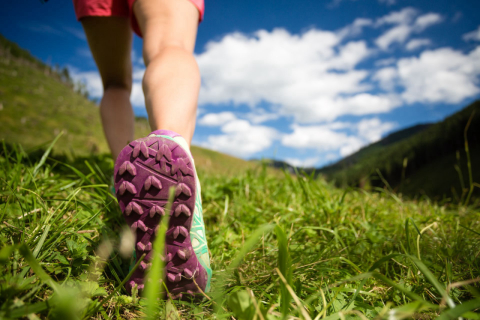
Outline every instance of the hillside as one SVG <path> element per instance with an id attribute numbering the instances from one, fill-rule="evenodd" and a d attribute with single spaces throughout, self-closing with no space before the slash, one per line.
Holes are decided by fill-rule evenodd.
<path id="1" fill-rule="evenodd" d="M 460 197 L 463 190 L 469 186 L 469 179 L 464 140 L 464 131 L 471 116 L 472 118 L 467 134 L 469 144 L 473 178 L 474 182 L 480 182 L 480 101 L 476 101 L 462 110 L 435 124 L 419 125 L 396 132 L 375 143 L 368 146 L 332 165 L 320 169 L 316 172 L 322 174 L 339 185 L 361 186 L 366 188 L 386 186 L 378 174 L 377 169 L 392 188 L 407 195 L 414 195 L 423 194 L 434 198 L 451 197 Z"/>
<path id="2" fill-rule="evenodd" d="M 19 143 L 25 148 L 37 148 L 52 141 L 60 132 L 64 133 L 54 148 L 54 154 L 72 156 L 84 156 L 95 154 L 109 153 L 108 147 L 104 138 L 97 106 L 91 101 L 86 98 L 84 93 L 76 92 L 67 70 L 55 70 L 40 61 L 14 43 L 0 35 L 0 139 L 4 139 L 9 144 Z M 252 163 L 203 148 L 192 146 L 192 152 L 199 170 L 213 171 L 213 169 L 222 173 L 232 173 L 257 166 Z M 149 133 L 149 128 L 146 118 L 136 118 L 136 137 L 142 137 Z"/>
<path id="3" fill-rule="evenodd" d="M 380 150 L 383 148 L 401 141 L 424 130 L 428 128 L 432 124 L 421 124 L 410 127 L 394 132 L 390 134 L 384 138 L 361 149 L 353 154 L 346 157 L 332 165 L 325 168 L 325 172 L 334 171 L 353 165 L 362 159 L 369 157 L 369 155 L 375 152 L 375 150 Z"/>

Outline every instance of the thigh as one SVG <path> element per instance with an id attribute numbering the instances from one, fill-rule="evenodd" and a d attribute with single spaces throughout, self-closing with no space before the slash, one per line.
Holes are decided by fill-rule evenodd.
<path id="1" fill-rule="evenodd" d="M 113 87 L 121 87 L 131 90 L 132 80 L 131 48 L 132 38 L 132 32 L 130 28 L 128 17 L 84 17 L 81 21 L 87 37 L 88 43 L 100 73 L 104 88 Z"/>
<path id="2" fill-rule="evenodd" d="M 194 49 L 199 18 L 199 10 L 188 0 L 137 0 L 133 7 L 134 13 L 143 35 L 144 43 L 144 49 L 143 54 L 146 65 L 166 46 L 178 46 L 192 53 Z"/>

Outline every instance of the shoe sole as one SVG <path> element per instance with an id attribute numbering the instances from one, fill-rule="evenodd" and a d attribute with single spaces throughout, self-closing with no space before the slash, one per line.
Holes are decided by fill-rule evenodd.
<path id="1" fill-rule="evenodd" d="M 198 260 L 191 243 L 190 233 L 195 207 L 196 191 L 196 173 L 189 156 L 177 143 L 169 139 L 161 137 L 148 137 L 133 141 L 122 150 L 115 163 L 114 174 L 116 195 L 122 212 L 126 221 L 136 236 L 135 245 L 137 262 L 145 252 L 146 256 L 127 283 L 126 288 L 129 293 L 136 284 L 139 291 L 143 291 L 145 274 L 151 264 L 152 250 L 156 232 L 161 220 L 164 215 L 170 188 L 174 187 L 176 191 L 166 235 L 166 250 L 164 254 L 166 282 L 170 297 L 174 299 L 190 299 L 198 295 L 200 291 L 205 289 L 207 281 L 207 273 Z"/>

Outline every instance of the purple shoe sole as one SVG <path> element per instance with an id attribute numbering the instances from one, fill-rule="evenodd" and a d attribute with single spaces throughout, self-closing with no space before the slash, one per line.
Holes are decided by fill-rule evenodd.
<path id="1" fill-rule="evenodd" d="M 194 168 L 189 156 L 177 143 L 169 139 L 160 137 L 148 137 L 133 141 L 122 150 L 115 163 L 114 174 L 116 195 L 127 224 L 131 227 L 136 237 L 135 246 L 137 261 L 144 253 L 148 254 L 126 284 L 127 291 L 131 292 L 133 286 L 137 283 L 139 291 L 143 290 L 145 273 L 150 266 L 155 235 L 162 216 L 164 216 L 170 187 L 175 187 L 175 197 L 170 214 L 169 226 L 166 234 L 165 271 L 167 288 L 172 299 L 191 299 L 200 293 L 199 286 L 204 291 L 207 283 L 207 273 L 198 260 L 191 243 L 190 234 L 195 206 L 196 189 Z"/>

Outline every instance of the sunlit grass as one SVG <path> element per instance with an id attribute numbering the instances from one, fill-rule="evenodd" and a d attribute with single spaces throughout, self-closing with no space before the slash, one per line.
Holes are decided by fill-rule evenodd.
<path id="1" fill-rule="evenodd" d="M 272 174 L 262 167 L 228 176 L 214 176 L 199 169 L 207 234 L 214 272 L 211 292 L 199 303 L 186 302 L 152 303 L 162 286 L 151 289 L 150 299 L 127 296 L 123 284 L 128 278 L 130 260 L 119 253 L 123 219 L 109 188 L 113 162 L 108 157 L 100 156 L 64 163 L 48 154 L 30 155 L 17 146 L 2 145 L 0 160 L 0 269 L 0 318 L 99 319 L 129 319 L 138 317 L 203 318 L 268 319 L 298 318 L 309 319 L 429 319 L 480 318 L 474 311 L 480 308 L 479 278 L 480 274 L 480 212 L 477 206 L 439 205 L 427 200 L 411 202 L 387 190 L 371 193 L 355 189 L 336 189 L 322 180 L 314 180 L 308 177 Z"/>

